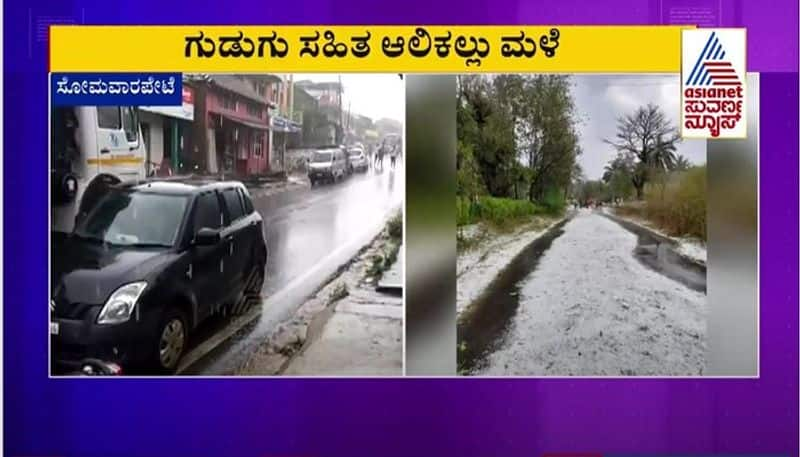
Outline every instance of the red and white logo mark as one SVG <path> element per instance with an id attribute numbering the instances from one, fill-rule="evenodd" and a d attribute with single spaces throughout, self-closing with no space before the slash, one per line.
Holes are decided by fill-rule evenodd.
<path id="1" fill-rule="evenodd" d="M 714 30 L 684 30 L 682 36 L 682 135 L 687 138 L 746 138 L 745 79 L 746 75 L 745 58 L 745 36 L 744 29 L 718 29 Z"/>

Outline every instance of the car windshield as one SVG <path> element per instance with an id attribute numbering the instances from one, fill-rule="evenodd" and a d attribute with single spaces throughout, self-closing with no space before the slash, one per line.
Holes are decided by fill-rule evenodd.
<path id="1" fill-rule="evenodd" d="M 89 214 L 76 231 L 77 236 L 97 241 L 118 245 L 149 247 L 170 247 L 175 243 L 188 201 L 187 196 L 123 191 L 110 191 Z"/>
<path id="2" fill-rule="evenodd" d="M 358 150 L 352 150 L 349 152 L 349 156 L 352 158 L 359 158 L 362 153 L 362 151 Z"/>
<path id="3" fill-rule="evenodd" d="M 330 162 L 332 153 L 330 152 L 315 152 L 312 159 L 313 162 Z"/>

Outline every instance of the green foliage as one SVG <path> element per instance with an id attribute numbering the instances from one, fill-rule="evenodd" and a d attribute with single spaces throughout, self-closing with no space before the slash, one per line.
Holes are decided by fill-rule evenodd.
<path id="1" fill-rule="evenodd" d="M 549 213 L 554 214 L 562 213 L 566 206 L 566 199 L 564 198 L 564 194 L 560 190 L 550 188 L 545 194 L 542 200 L 542 204 Z"/>
<path id="2" fill-rule="evenodd" d="M 593 181 L 584 181 L 581 185 L 577 197 L 579 201 L 584 203 L 593 202 L 604 202 L 610 200 L 611 196 L 610 195 L 609 185 L 602 181 Z"/>
<path id="3" fill-rule="evenodd" d="M 623 213 L 636 215 L 645 218 L 670 235 L 675 236 L 690 236 L 705 240 L 707 236 L 706 215 L 706 166 L 688 168 L 688 170 L 671 172 L 645 188 L 645 199 L 643 204 L 628 206 L 622 209 Z"/>
<path id="4" fill-rule="evenodd" d="M 460 161 L 457 171 L 457 194 L 461 196 L 468 197 L 486 193 L 479 171 L 478 166 L 473 156 L 472 146 L 459 141 Z"/>
<path id="5" fill-rule="evenodd" d="M 393 264 L 396 261 L 399 251 L 400 244 L 396 242 L 390 242 L 383 250 L 380 254 L 372 255 L 371 263 L 366 272 L 367 276 L 378 280 L 382 277 L 384 272 L 388 270 Z"/>
<path id="6" fill-rule="evenodd" d="M 385 271 L 389 269 L 396 261 L 402 241 L 403 229 L 403 222 L 402 213 L 398 213 L 389 220 L 386 226 L 386 231 L 390 239 L 382 248 L 379 253 L 372 256 L 371 263 L 366 272 L 366 276 L 376 279 L 380 279 Z"/>
<path id="7" fill-rule="evenodd" d="M 543 208 L 527 200 L 519 200 L 486 196 L 482 196 L 472 201 L 464 198 L 457 198 L 457 222 L 459 226 L 481 222 L 485 222 L 501 227 L 545 212 Z"/>
<path id="8" fill-rule="evenodd" d="M 457 126 L 457 196 L 469 198 L 487 194 L 495 197 L 541 201 L 551 189 L 568 192 L 573 181 L 577 156 L 580 152 L 576 130 L 575 110 L 568 77 L 559 75 L 465 75 L 458 78 Z M 550 197 L 554 206 L 558 206 L 556 198 Z"/>
<path id="9" fill-rule="evenodd" d="M 402 240 L 403 232 L 403 220 L 402 213 L 399 213 L 392 217 L 389 221 L 387 225 L 387 231 L 389 235 L 394 241 L 398 242 Z"/>

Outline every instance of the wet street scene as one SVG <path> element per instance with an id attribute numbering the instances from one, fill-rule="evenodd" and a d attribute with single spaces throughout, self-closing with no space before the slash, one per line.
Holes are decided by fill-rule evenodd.
<path id="1" fill-rule="evenodd" d="M 706 324 L 705 270 L 675 254 L 670 242 L 632 232 L 599 211 L 581 209 L 522 250 L 462 316 L 459 326 L 459 364 L 463 373 L 475 375 L 568 376 L 682 375 L 701 375 L 705 364 Z"/>
<path id="2" fill-rule="evenodd" d="M 52 106 L 50 297 L 49 327 L 51 374 L 74 376 L 101 375 L 336 375 L 341 374 L 402 375 L 402 260 L 404 178 L 403 153 L 404 83 L 400 75 L 264 74 L 183 74 L 181 106 Z"/>

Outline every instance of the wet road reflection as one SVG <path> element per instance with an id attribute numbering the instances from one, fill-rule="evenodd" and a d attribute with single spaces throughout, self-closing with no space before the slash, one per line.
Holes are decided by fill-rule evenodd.
<path id="1" fill-rule="evenodd" d="M 224 341 L 219 341 L 230 327 L 238 327 L 237 318 L 217 318 L 204 327 L 193 341 L 195 352 L 207 353 L 196 361 L 190 352 L 184 374 L 222 375 L 231 373 L 246 359 L 247 355 L 263 341 L 279 323 L 285 320 L 319 287 L 381 230 L 392 213 L 402 207 L 405 179 L 400 164 L 394 171 L 385 166 L 383 173 L 370 170 L 365 174 L 356 174 L 338 183 L 310 188 L 254 199 L 255 209 L 261 213 L 265 223 L 265 233 L 268 249 L 267 275 L 262 291 L 262 303 L 259 309 L 251 311 L 247 319 L 249 323 Z"/>

